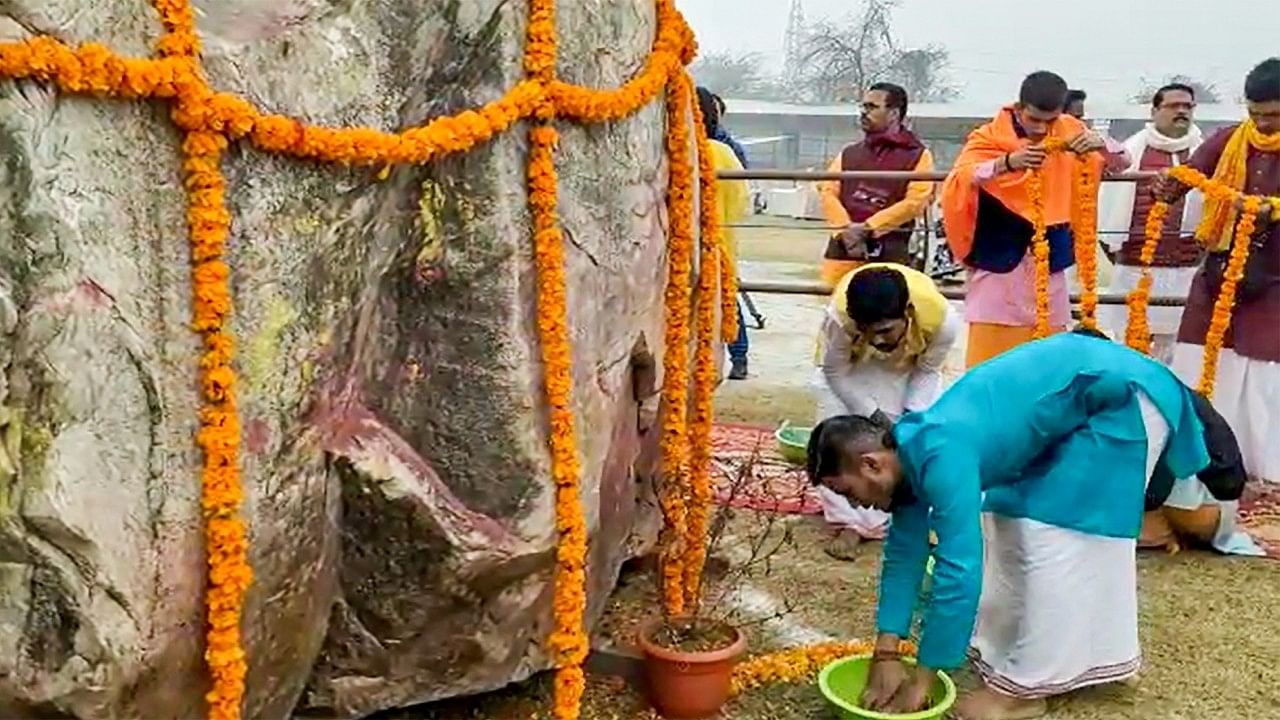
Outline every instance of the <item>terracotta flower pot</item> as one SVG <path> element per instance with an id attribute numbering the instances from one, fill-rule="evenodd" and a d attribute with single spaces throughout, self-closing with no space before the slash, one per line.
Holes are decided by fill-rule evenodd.
<path id="1" fill-rule="evenodd" d="M 652 639 L 665 622 L 660 619 L 647 624 L 640 633 L 639 643 L 644 659 L 645 676 L 650 703 L 661 715 L 672 720 L 697 720 L 714 716 L 729 699 L 731 678 L 734 667 L 746 649 L 746 639 L 736 628 L 729 628 L 733 634 L 733 640 L 727 647 L 703 652 L 687 652 L 659 646 Z"/>

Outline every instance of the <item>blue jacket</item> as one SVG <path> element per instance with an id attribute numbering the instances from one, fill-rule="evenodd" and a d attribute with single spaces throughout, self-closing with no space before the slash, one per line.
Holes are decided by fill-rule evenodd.
<path id="1" fill-rule="evenodd" d="M 950 668 L 962 663 L 973 631 L 981 588 L 983 544 L 979 515 L 987 511 L 1107 537 L 1134 538 L 1139 534 L 1144 503 L 1147 444 L 1136 393 L 1142 390 L 1169 424 L 1169 436 L 1161 460 L 1176 477 L 1190 477 L 1209 464 L 1201 423 L 1193 408 L 1191 391 L 1164 366 L 1123 346 L 1087 336 L 1065 333 L 1015 348 L 966 372 L 929 410 L 905 415 L 893 430 L 904 475 L 916 500 L 895 509 L 885 544 L 877 620 L 879 631 L 907 636 L 929 553 L 928 533 L 931 528 L 938 534 L 931 602 L 925 613 L 919 660 L 925 667 Z"/>
<path id="2" fill-rule="evenodd" d="M 743 146 L 739 143 L 722 126 L 717 128 L 714 135 L 711 139 L 721 142 L 727 145 L 731 148 L 741 164 L 745 168 L 749 167 L 746 152 Z"/>

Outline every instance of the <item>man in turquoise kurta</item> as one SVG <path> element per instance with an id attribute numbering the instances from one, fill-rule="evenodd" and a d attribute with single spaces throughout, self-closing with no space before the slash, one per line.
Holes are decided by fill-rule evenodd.
<path id="1" fill-rule="evenodd" d="M 810 444 L 809 477 L 858 502 L 894 512 L 885 545 L 877 620 L 879 637 L 865 704 L 900 713 L 921 706 L 936 670 L 960 666 L 972 644 L 985 687 L 956 705 L 965 720 L 1000 720 L 1035 717 L 1045 712 L 1044 698 L 1082 686 L 1125 679 L 1136 672 L 1138 663 L 1135 553 L 1149 477 L 1159 462 L 1175 477 L 1190 477 L 1209 466 L 1209 456 L 1190 390 L 1162 365 L 1110 341 L 1073 333 L 1028 343 L 973 368 L 927 410 L 907 414 L 891 429 L 859 416 L 839 417 L 816 429 Z M 931 601 L 925 611 L 917 671 L 909 671 L 896 657 L 897 641 L 908 634 L 930 550 L 929 529 L 937 534 Z"/>

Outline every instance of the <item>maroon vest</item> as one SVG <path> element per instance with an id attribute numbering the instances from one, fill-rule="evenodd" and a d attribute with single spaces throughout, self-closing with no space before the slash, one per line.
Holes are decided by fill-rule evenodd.
<path id="1" fill-rule="evenodd" d="M 1185 196 L 1171 206 L 1165 219 L 1161 237 L 1152 263 L 1152 267 L 1192 267 L 1198 264 L 1201 258 L 1201 251 L 1192 233 L 1183 234 L 1182 227 L 1185 200 Z M 1119 251 L 1119 263 L 1125 265 L 1136 266 L 1141 264 L 1141 252 L 1145 239 L 1145 222 L 1155 201 L 1151 189 L 1152 180 L 1144 180 L 1136 184 L 1133 209 L 1128 237 L 1123 242 Z M 1138 168 L 1143 171 L 1159 171 L 1173 166 L 1173 154 L 1150 147 L 1146 147 Z M 1184 165 L 1189 156 L 1187 150 L 1178 154 L 1178 162 Z"/>
<path id="2" fill-rule="evenodd" d="M 847 146 L 842 153 L 841 166 L 843 171 L 911 171 L 915 169 L 926 148 L 911 131 L 901 130 L 890 136 L 883 136 Z M 905 199 L 910 180 L 866 179 L 841 179 L 839 187 L 839 199 L 853 223 L 861 223 L 880 211 Z M 914 227 L 914 222 L 877 238 L 882 247 L 882 254 L 874 260 L 904 263 L 909 259 L 909 243 Z M 829 259 L 844 259 L 842 247 L 837 243 L 832 243 L 827 254 Z M 832 251 L 841 256 L 833 258 Z"/>

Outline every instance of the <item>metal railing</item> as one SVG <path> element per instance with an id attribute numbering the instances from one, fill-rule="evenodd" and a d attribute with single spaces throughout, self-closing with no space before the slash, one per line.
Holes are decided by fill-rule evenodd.
<path id="1" fill-rule="evenodd" d="M 806 182 L 846 179 L 888 179 L 942 182 L 948 177 L 949 171 L 916 172 L 912 171 L 807 171 L 755 169 L 748 169 L 740 171 L 721 171 L 716 174 L 719 179 L 756 180 L 788 180 Z M 1101 180 L 1115 182 L 1135 182 L 1157 178 L 1159 173 L 1147 171 L 1107 174 Z"/>
<path id="2" fill-rule="evenodd" d="M 950 173 L 943 171 L 923 172 L 905 171 L 812 171 L 749 169 L 740 171 L 721 171 L 717 173 L 717 179 L 734 180 L 760 180 L 812 182 L 847 179 L 885 179 L 940 182 L 946 179 Z M 833 289 L 821 283 L 761 281 L 740 280 L 739 289 L 744 293 L 787 294 L 829 296 Z M 1156 178 L 1160 173 L 1143 171 L 1108 174 L 1101 179 L 1105 182 L 1137 182 Z M 830 232 L 829 228 L 779 225 L 735 223 L 730 226 L 743 228 L 807 230 Z M 916 232 L 924 236 L 926 251 L 925 264 L 934 258 L 928 257 L 929 241 L 937 236 L 927 211 L 924 227 L 917 226 Z M 1149 306 L 1177 307 L 1185 305 L 1185 298 L 1170 296 L 1153 296 L 1148 301 Z M 1098 302 L 1105 305 L 1124 305 L 1128 301 L 1125 294 L 1099 293 Z M 941 293 L 950 300 L 964 301 L 965 290 L 952 288 L 940 288 Z M 957 265 L 932 274 L 935 278 L 959 272 L 963 268 Z M 1071 294 L 1071 303 L 1078 304 L 1080 300 L 1079 294 Z M 1109 234 L 1100 230 L 1099 235 Z"/>
<path id="3" fill-rule="evenodd" d="M 824 283 L 813 282 L 755 281 L 742 279 L 737 286 L 741 292 L 771 294 L 806 295 L 829 297 L 834 289 Z M 1185 304 L 1185 298 L 1166 296 L 1152 296 L 1147 303 L 1151 306 L 1181 306 Z M 1098 303 L 1108 305 L 1125 305 L 1127 298 L 1125 294 L 1099 293 Z M 949 300 L 963 301 L 966 293 L 959 288 L 939 288 L 940 293 Z M 1080 294 L 1071 294 L 1070 299 L 1073 304 L 1080 303 Z"/>

